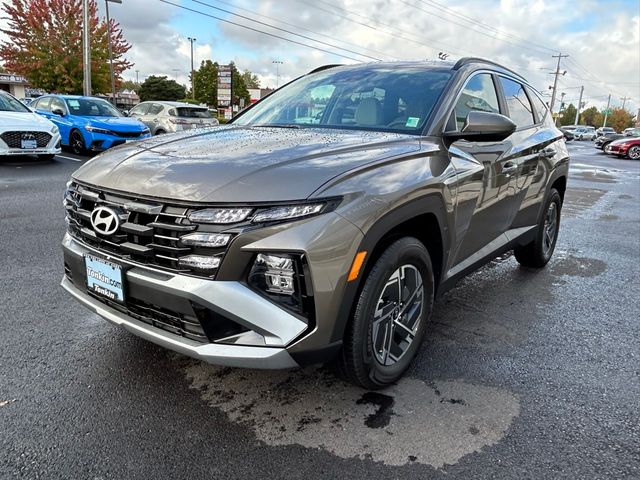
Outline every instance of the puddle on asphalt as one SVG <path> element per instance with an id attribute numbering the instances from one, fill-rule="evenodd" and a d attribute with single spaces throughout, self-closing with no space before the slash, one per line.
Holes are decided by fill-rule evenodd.
<path id="1" fill-rule="evenodd" d="M 623 170 L 578 163 L 572 163 L 570 166 L 570 178 L 584 180 L 599 183 L 617 183 L 624 177 L 635 176 L 635 173 Z"/>
<path id="2" fill-rule="evenodd" d="M 318 368 L 288 371 L 264 371 L 221 368 L 186 359 L 185 373 L 191 384 L 208 404 L 225 412 L 230 420 L 252 428 L 258 440 L 273 446 L 298 444 L 310 448 L 323 449 L 341 457 L 369 459 L 389 465 L 403 465 L 414 462 L 427 464 L 437 468 L 456 463 L 464 456 L 496 443 L 502 438 L 520 409 L 518 397 L 504 389 L 470 384 L 460 381 L 441 381 L 429 384 L 414 378 L 404 378 L 396 385 L 380 392 L 368 392 L 343 382 L 324 369 Z"/>
<path id="3" fill-rule="evenodd" d="M 566 217 L 577 217 L 582 212 L 592 207 L 607 193 L 606 190 L 583 188 L 570 188 L 566 192 L 562 210 L 562 215 Z"/>
<path id="4" fill-rule="evenodd" d="M 558 252 L 557 259 L 549 264 L 551 274 L 555 276 L 564 276 L 588 278 L 596 277 L 604 272 L 607 266 L 605 262 L 601 260 L 590 258 L 580 257 L 567 253 L 562 253 Z"/>
<path id="5" fill-rule="evenodd" d="M 599 220 L 606 221 L 612 221 L 619 220 L 620 217 L 616 215 L 610 214 L 604 214 L 606 215 L 601 215 L 599 218 Z"/>

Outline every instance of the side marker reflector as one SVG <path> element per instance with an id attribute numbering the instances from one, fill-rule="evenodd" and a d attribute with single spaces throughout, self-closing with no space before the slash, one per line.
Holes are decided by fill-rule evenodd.
<path id="1" fill-rule="evenodd" d="M 362 251 L 357 253 L 355 257 L 350 271 L 348 277 L 347 281 L 350 282 L 356 280 L 358 277 L 362 266 L 367 253 L 366 251 Z"/>

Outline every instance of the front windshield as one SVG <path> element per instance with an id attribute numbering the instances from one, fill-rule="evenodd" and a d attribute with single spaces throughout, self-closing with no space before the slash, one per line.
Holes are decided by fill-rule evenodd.
<path id="1" fill-rule="evenodd" d="M 452 74 L 450 70 L 427 69 L 423 66 L 392 66 L 372 65 L 327 70 L 302 77 L 269 96 L 233 121 L 234 125 L 312 127 L 387 131 L 419 134 Z"/>
<path id="2" fill-rule="evenodd" d="M 8 94 L 2 93 L 0 96 L 0 111 L 5 111 L 25 113 L 30 113 L 31 111 L 23 103 L 16 99 L 12 96 Z"/>
<path id="3" fill-rule="evenodd" d="M 114 117 L 121 117 L 123 115 L 107 101 L 99 99 L 75 98 L 65 98 L 71 115 L 85 116 Z"/>

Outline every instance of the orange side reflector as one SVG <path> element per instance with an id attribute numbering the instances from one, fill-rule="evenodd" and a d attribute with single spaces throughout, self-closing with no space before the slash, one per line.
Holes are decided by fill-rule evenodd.
<path id="1" fill-rule="evenodd" d="M 358 252 L 354 259 L 352 266 L 347 279 L 349 282 L 353 281 L 357 279 L 367 253 L 366 251 Z"/>

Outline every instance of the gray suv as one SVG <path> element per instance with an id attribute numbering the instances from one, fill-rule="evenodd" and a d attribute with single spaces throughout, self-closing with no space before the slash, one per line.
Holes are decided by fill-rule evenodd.
<path id="1" fill-rule="evenodd" d="M 178 132 L 195 128 L 201 128 L 215 126 L 219 124 L 218 120 L 212 116 L 208 108 L 181 102 L 159 101 L 147 101 L 136 105 L 126 114 L 143 122 L 150 130 L 153 135 Z"/>
<path id="2" fill-rule="evenodd" d="M 539 94 L 520 75 L 489 61 L 467 58 L 455 62 L 385 63 L 322 67 L 284 86 L 236 117 L 230 125 L 145 140 L 105 153 L 84 164 L 71 178 L 64 200 L 68 230 L 63 241 L 65 273 L 61 285 L 80 302 L 109 321 L 162 346 L 215 364 L 256 368 L 286 368 L 331 361 L 345 378 L 368 389 L 379 388 L 397 381 L 410 364 L 427 334 L 434 299 L 462 277 L 503 252 L 513 250 L 518 263 L 531 268 L 543 268 L 554 252 L 570 162 L 563 138 Z"/>

